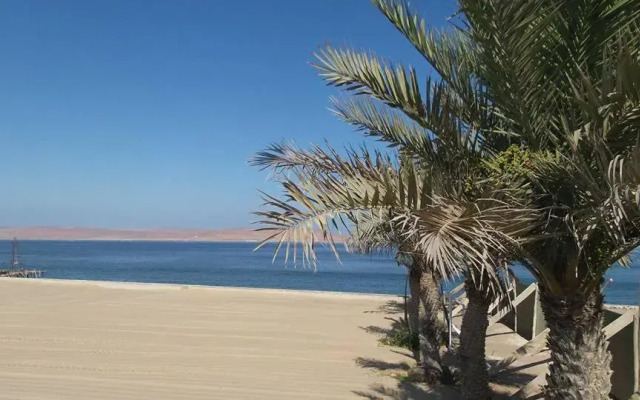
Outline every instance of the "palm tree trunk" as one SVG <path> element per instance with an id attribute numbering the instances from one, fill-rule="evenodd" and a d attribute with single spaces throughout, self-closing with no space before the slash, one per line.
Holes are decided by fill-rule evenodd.
<path id="1" fill-rule="evenodd" d="M 611 356 L 607 349 L 608 344 L 603 331 L 603 296 L 601 290 L 598 288 L 591 293 L 580 295 L 556 295 L 541 291 L 541 304 L 547 324 L 550 330 L 547 341 L 551 354 L 551 359 L 545 392 L 545 399 L 573 399 L 600 400 L 608 399 L 611 388 Z"/>
<path id="2" fill-rule="evenodd" d="M 442 325 L 439 319 L 438 314 L 441 302 L 441 295 L 439 289 L 439 283 L 432 271 L 424 270 L 421 275 L 420 283 L 421 295 L 421 302 L 423 306 L 424 312 L 423 318 L 420 322 L 420 349 L 422 365 L 425 382 L 429 384 L 440 383 L 443 377 L 443 367 L 440 353 L 442 334 Z"/>
<path id="3" fill-rule="evenodd" d="M 419 340 L 420 318 L 421 281 L 422 271 L 420 268 L 414 267 L 410 267 L 409 273 L 410 300 L 408 304 L 408 320 L 411 333 L 411 344 L 413 355 L 417 362 L 420 362 L 420 349 Z"/>
<path id="4" fill-rule="evenodd" d="M 465 283 L 468 300 L 468 305 L 462 321 L 460 340 L 461 382 L 461 399 L 466 400 L 483 400 L 489 398 L 489 391 L 488 387 L 489 377 L 485 354 L 486 333 L 488 326 L 488 312 L 491 302 L 491 296 L 477 288 L 473 281 L 469 277 Z"/>

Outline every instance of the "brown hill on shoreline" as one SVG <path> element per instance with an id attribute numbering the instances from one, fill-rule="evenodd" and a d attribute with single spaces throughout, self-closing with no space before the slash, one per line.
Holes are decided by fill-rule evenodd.
<path id="1" fill-rule="evenodd" d="M 242 241 L 259 242 L 270 236 L 271 232 L 256 231 L 252 228 L 206 229 L 171 228 L 127 229 L 113 229 L 70 227 L 0 227 L 0 240 L 11 239 L 15 237 L 26 240 L 137 240 L 160 241 Z M 341 240 L 340 236 L 336 235 L 335 240 Z"/>

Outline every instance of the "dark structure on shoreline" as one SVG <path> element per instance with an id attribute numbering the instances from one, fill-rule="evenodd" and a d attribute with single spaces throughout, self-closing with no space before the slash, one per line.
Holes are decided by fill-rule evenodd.
<path id="1" fill-rule="evenodd" d="M 11 258 L 9 262 L 8 268 L 0 270 L 0 277 L 7 277 L 30 278 L 39 278 L 43 275 L 43 271 L 34 269 L 25 269 L 20 261 L 17 238 L 14 237 L 12 244 L 12 249 Z"/>

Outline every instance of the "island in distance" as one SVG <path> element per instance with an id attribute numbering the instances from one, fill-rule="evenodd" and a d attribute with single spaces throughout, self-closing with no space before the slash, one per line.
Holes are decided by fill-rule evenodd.
<path id="1" fill-rule="evenodd" d="M 143 241 L 191 241 L 214 242 L 220 241 L 249 242 L 259 242 L 270 236 L 273 232 L 263 231 L 256 231 L 252 228 L 199 229 L 183 228 L 156 228 L 122 229 L 89 228 L 79 227 L 0 227 L 0 240 L 9 240 L 15 237 L 21 240 L 120 240 Z M 334 240 L 339 241 L 341 235 L 335 235 Z M 317 237 L 321 238 L 321 234 Z"/>

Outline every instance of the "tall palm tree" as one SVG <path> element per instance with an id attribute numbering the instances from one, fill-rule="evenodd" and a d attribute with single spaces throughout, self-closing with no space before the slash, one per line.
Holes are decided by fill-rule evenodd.
<path id="1" fill-rule="evenodd" d="M 602 328 L 603 297 L 601 284 L 604 273 L 631 250 L 640 244 L 638 226 L 640 222 L 633 198 L 638 192 L 638 182 L 621 161 L 637 162 L 638 131 L 640 111 L 639 2 L 610 0 L 539 2 L 492 0 L 494 1 L 461 1 L 470 38 L 477 44 L 481 74 L 493 103 L 502 117 L 500 128 L 532 156 L 531 165 L 521 173 L 531 179 L 538 204 L 548 210 L 548 219 L 542 231 L 546 238 L 526 246 L 528 267 L 540 283 L 542 305 L 550 332 L 548 342 L 552 358 L 546 389 L 546 398 L 573 398 L 606 399 L 610 390 L 610 357 Z"/>

